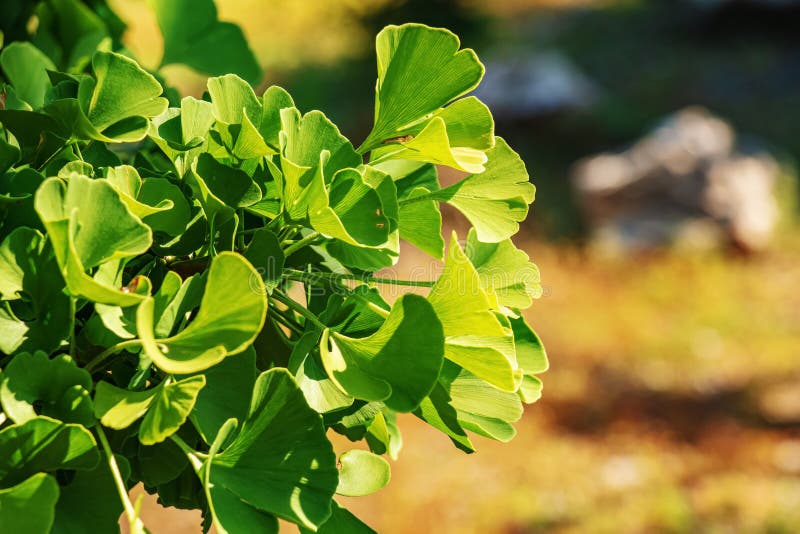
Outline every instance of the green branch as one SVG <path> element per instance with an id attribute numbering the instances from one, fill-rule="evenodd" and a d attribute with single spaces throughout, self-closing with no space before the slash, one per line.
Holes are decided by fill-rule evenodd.
<path id="1" fill-rule="evenodd" d="M 105 360 L 111 356 L 128 348 L 141 345 L 141 340 L 137 339 L 130 340 L 127 340 L 116 344 L 108 348 L 99 354 L 83 367 L 90 373 L 94 372 Z"/>
<path id="2" fill-rule="evenodd" d="M 284 255 L 288 258 L 292 254 L 308 245 L 312 244 L 321 235 L 317 232 L 313 232 L 305 237 L 295 242 L 284 250 Z"/>
<path id="3" fill-rule="evenodd" d="M 96 432 L 107 459 L 108 466 L 112 474 L 113 479 L 120 498 L 132 532 L 144 532 L 144 526 L 138 516 L 138 514 L 129 497 L 127 488 L 123 479 L 114 455 L 112 450 L 102 428 L 102 425 L 98 423 L 95 427 Z"/>
<path id="4" fill-rule="evenodd" d="M 312 323 L 322 329 L 328 328 L 316 315 L 284 293 L 276 289 L 271 296 L 274 299 L 280 302 L 299 314 Z"/>
<path id="5" fill-rule="evenodd" d="M 436 282 L 427 280 L 420 281 L 397 279 L 393 279 L 370 276 L 364 276 L 348 274 L 316 272 L 311 273 L 287 268 L 284 272 L 284 276 L 289 279 L 313 284 L 323 278 L 334 283 L 346 280 L 359 281 L 365 283 L 375 283 L 379 284 L 429 288 L 434 286 Z"/>

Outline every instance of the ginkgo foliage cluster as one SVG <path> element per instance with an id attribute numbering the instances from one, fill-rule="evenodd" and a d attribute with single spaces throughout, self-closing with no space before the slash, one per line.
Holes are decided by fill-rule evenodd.
<path id="1" fill-rule="evenodd" d="M 4 45 L 0 53 L 0 427 L 0 532 L 42 533 L 117 532 L 122 512 L 133 533 L 147 530 L 127 492 L 139 482 L 165 506 L 202 510 L 205 530 L 214 525 L 219 533 L 274 532 L 280 517 L 306 531 L 358 533 L 371 530 L 336 502 L 334 495 L 363 496 L 383 488 L 402 444 L 397 415 L 408 412 L 440 431 L 462 451 L 474 451 L 471 433 L 502 441 L 511 439 L 525 404 L 538 400 L 547 360 L 542 345 L 521 314 L 541 292 L 538 270 L 511 241 L 535 196 L 522 160 L 495 132 L 490 110 L 470 93 L 481 81 L 485 67 L 450 31 L 414 24 L 386 27 L 377 35 L 377 75 L 373 129 L 357 149 L 321 111 L 298 110 L 288 92 L 277 86 L 254 92 L 260 71 L 238 27 L 218 21 L 212 1 L 150 0 L 166 42 L 163 64 L 178 62 L 212 75 L 202 99 L 182 97 L 132 59 L 119 40 L 124 26 L 101 0 L 13 1 L 3 23 Z M 401 280 L 375 272 L 395 265 L 410 246 L 444 263 L 440 274 L 425 280 Z M 467 235 L 442 235 L 441 203 L 459 210 L 473 226 Z M 335 456 L 329 430 L 364 444 Z M 436 172 L 441 165 L 463 171 L 465 178 L 441 188 Z M 385 288 L 409 290 L 388 299 Z"/>

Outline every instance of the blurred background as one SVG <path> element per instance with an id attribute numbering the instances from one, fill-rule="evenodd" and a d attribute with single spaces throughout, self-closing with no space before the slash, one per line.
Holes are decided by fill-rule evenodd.
<path id="1" fill-rule="evenodd" d="M 800 250 L 796 161 L 800 158 L 800 2 L 789 0 L 593 0 L 217 0 L 221 19 L 240 24 L 266 72 L 264 86 L 278 83 L 290 91 L 302 111 L 320 108 L 353 140 L 361 141 L 370 127 L 375 76 L 373 37 L 384 24 L 413 21 L 450 28 L 485 61 L 488 73 L 477 93 L 495 112 L 497 132 L 522 154 L 538 192 L 530 217 L 516 241 L 540 267 L 546 293 L 531 309 L 528 317 L 547 347 L 552 368 L 544 375 L 545 397 L 526 411 L 510 444 L 476 440 L 479 452 L 469 457 L 452 447 L 447 438 L 412 417 L 401 419 L 405 444 L 389 487 L 370 497 L 342 501 L 379 532 L 600 532 L 792 533 L 800 531 Z M 110 3 L 130 26 L 124 40 L 146 66 L 160 58 L 160 34 L 145 0 L 116 0 Z M 161 512 L 150 502 L 144 515 L 161 521 L 165 532 L 197 532 L 197 516 Z M 166 67 L 166 77 L 186 94 L 202 94 L 205 78 L 182 68 Z M 452 213 L 446 224 L 463 229 L 465 223 Z"/>

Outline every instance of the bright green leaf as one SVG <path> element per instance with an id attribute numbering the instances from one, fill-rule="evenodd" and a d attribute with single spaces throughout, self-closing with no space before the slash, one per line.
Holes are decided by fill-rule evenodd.
<path id="1" fill-rule="evenodd" d="M 516 375 L 517 365 L 514 353 L 513 335 L 494 315 L 491 300 L 482 287 L 479 275 L 457 242 L 457 236 L 453 233 L 444 271 L 432 289 L 428 298 L 443 326 L 446 338 L 445 357 L 504 391 L 516 391 L 518 383 Z"/>
<path id="2" fill-rule="evenodd" d="M 417 24 L 406 24 L 401 26 L 387 26 L 377 35 L 378 79 L 376 91 L 375 120 L 373 130 L 362 146 L 362 151 L 370 150 L 387 140 L 407 135 L 414 126 L 445 105 L 475 88 L 483 76 L 484 68 L 471 48 L 459 50 L 460 44 L 458 37 L 446 30 Z"/>
<path id="3" fill-rule="evenodd" d="M 35 207 L 53 243 L 56 258 L 70 294 L 106 304 L 125 306 L 136 304 L 143 299 L 139 294 L 103 284 L 92 278 L 86 271 L 116 259 L 123 259 L 143 253 L 149 248 L 152 238 L 150 229 L 131 213 L 114 188 L 105 180 L 94 180 L 76 174 L 70 178 L 66 184 L 60 179 L 50 178 L 41 185 L 35 196 Z"/>
<path id="4" fill-rule="evenodd" d="M 154 304 L 152 299 L 146 299 L 139 307 L 137 313 L 137 330 L 145 351 L 155 365 L 167 373 L 188 374 L 202 371 L 222 361 L 226 356 L 238 354 L 247 348 L 257 336 L 264 322 L 267 308 L 266 291 L 260 276 L 242 256 L 231 252 L 223 252 L 214 258 L 209 269 L 205 289 L 198 313 L 186 329 L 171 337 L 157 340 L 154 335 Z"/>
<path id="5" fill-rule="evenodd" d="M 151 404 L 141 424 L 139 431 L 140 442 L 145 445 L 152 445 L 163 441 L 176 432 L 184 423 L 193 409 L 199 392 L 205 385 L 205 377 L 201 375 L 169 383 L 161 388 L 152 400 Z"/>
<path id="6" fill-rule="evenodd" d="M 374 493 L 387 485 L 391 477 L 390 467 L 388 462 L 380 456 L 367 451 L 355 449 L 342 454 L 339 458 L 340 469 L 339 480 L 336 493 L 351 497 L 368 495 Z"/>
<path id="7" fill-rule="evenodd" d="M 530 306 L 533 298 L 539 298 L 542 293 L 539 270 L 534 264 L 529 262 L 529 256 L 523 251 L 516 248 L 510 239 L 495 243 L 483 243 L 478 240 L 476 231 L 472 228 L 468 235 L 465 251 L 468 258 L 478 273 L 482 287 L 490 295 L 496 297 L 499 305 L 513 308 L 524 309 Z"/>
<path id="8" fill-rule="evenodd" d="M 499 242 L 509 238 L 519 230 L 519 222 L 526 218 L 528 211 L 528 205 L 534 201 L 535 188 L 528 180 L 528 175 L 524 164 L 520 158 L 506 143 L 503 139 L 498 137 L 494 148 L 487 152 L 488 160 L 485 171 L 479 174 L 474 174 L 453 185 L 433 194 L 431 198 L 447 202 L 461 211 L 474 226 L 479 240 L 486 243 Z"/>

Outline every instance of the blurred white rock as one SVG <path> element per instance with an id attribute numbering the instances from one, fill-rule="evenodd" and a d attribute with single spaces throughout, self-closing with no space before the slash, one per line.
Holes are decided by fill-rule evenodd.
<path id="1" fill-rule="evenodd" d="M 571 173 L 573 187 L 595 243 L 611 249 L 625 251 L 646 249 L 668 245 L 695 248 L 731 244 L 751 253 L 766 248 L 779 216 L 774 189 L 780 168 L 777 162 L 767 153 L 743 154 L 737 151 L 735 133 L 730 124 L 703 108 L 685 108 L 668 117 L 643 138 L 621 152 L 595 155 L 578 162 Z"/>

